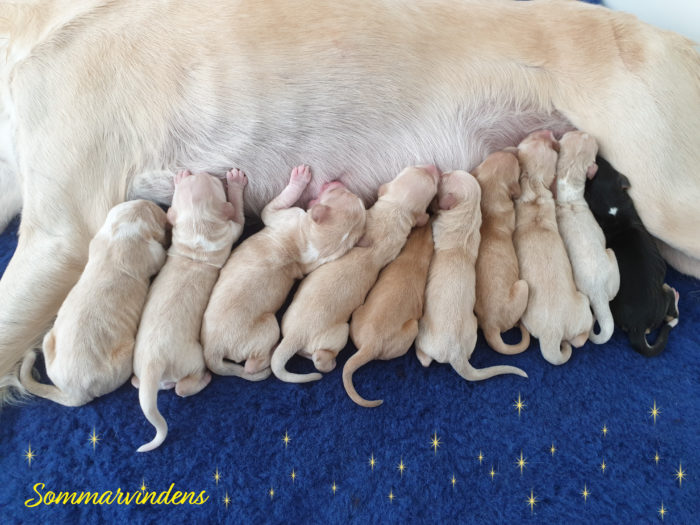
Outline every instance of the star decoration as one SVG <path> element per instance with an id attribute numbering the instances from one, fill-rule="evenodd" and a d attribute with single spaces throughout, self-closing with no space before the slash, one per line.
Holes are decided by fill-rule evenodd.
<path id="1" fill-rule="evenodd" d="M 140 489 L 143 493 L 144 492 L 147 490 L 147 486 L 145 485 L 145 481 L 142 477 L 142 483 L 140 487 Z"/>
<path id="2" fill-rule="evenodd" d="M 587 490 L 587 486 L 588 485 L 584 484 L 584 488 L 582 492 L 581 490 L 581 494 L 584 498 L 584 501 L 587 502 L 587 499 L 590 494 L 591 494 L 590 491 Z"/>
<path id="3" fill-rule="evenodd" d="M 221 478 L 221 476 L 218 470 L 218 466 L 213 476 L 214 479 L 217 485 L 218 485 L 219 482 Z"/>
<path id="4" fill-rule="evenodd" d="M 224 498 L 222 498 L 222 501 L 226 507 L 227 509 L 229 505 L 231 501 L 231 500 L 227 492 L 226 493 Z"/>
<path id="5" fill-rule="evenodd" d="M 484 458 L 482 451 L 480 451 L 478 456 L 477 458 L 478 460 L 481 465 Z"/>
<path id="6" fill-rule="evenodd" d="M 92 433 L 88 440 L 92 445 L 93 446 L 93 450 L 95 450 L 97 442 L 100 441 L 99 435 L 96 434 L 95 429 L 93 426 Z"/>
<path id="7" fill-rule="evenodd" d="M 552 455 L 553 457 L 557 449 L 555 447 L 553 442 L 550 449 L 551 456 Z"/>
<path id="8" fill-rule="evenodd" d="M 31 443 L 29 443 L 27 452 L 26 450 L 24 456 L 27 460 L 30 467 L 31 465 L 32 460 L 38 455 L 31 449 Z"/>
<path id="9" fill-rule="evenodd" d="M 454 488 L 456 483 L 456 479 L 453 473 L 451 480 L 451 483 L 454 490 Z"/>
<path id="10" fill-rule="evenodd" d="M 603 429 L 602 427 L 601 431 L 606 438 L 608 431 L 608 429 L 607 427 L 604 423 Z"/>
<path id="11" fill-rule="evenodd" d="M 291 439 L 288 435 L 287 430 L 285 430 L 285 433 L 282 439 L 282 440 L 284 443 L 286 449 L 288 445 L 291 440 Z"/>
<path id="12" fill-rule="evenodd" d="M 521 449 L 520 457 L 516 461 L 516 465 L 520 468 L 521 474 L 522 477 L 523 470 L 525 466 L 527 463 L 526 458 L 523 457 L 523 454 Z"/>
<path id="13" fill-rule="evenodd" d="M 679 463 L 679 468 L 676 472 L 676 478 L 679 482 L 679 487 L 682 486 L 682 482 L 685 476 L 686 476 L 686 472 L 682 469 L 682 465 L 683 464 Z"/>
<path id="14" fill-rule="evenodd" d="M 534 507 L 539 500 L 534 496 L 534 492 L 531 488 L 531 493 L 529 498 L 525 500 L 528 505 L 530 506 L 531 510 L 531 512 L 534 512 Z"/>
<path id="15" fill-rule="evenodd" d="M 293 482 L 295 482 L 296 477 L 297 477 L 294 469 L 293 469 L 290 476 Z"/>
<path id="16" fill-rule="evenodd" d="M 492 465 L 490 472 L 489 473 L 489 474 L 491 478 L 492 482 L 496 473 L 494 469 Z"/>
<path id="17" fill-rule="evenodd" d="M 604 474 L 607 467 L 607 466 L 604 460 L 603 461 L 600 466 L 600 467 L 601 470 Z"/>
<path id="18" fill-rule="evenodd" d="M 657 408 L 655 400 L 654 401 L 653 406 L 650 410 L 649 412 L 651 417 L 653 417 L 654 423 L 655 425 L 657 416 L 660 414 L 661 410 Z"/>
<path id="19" fill-rule="evenodd" d="M 664 506 L 662 500 L 661 506 L 658 510 L 658 512 L 663 522 L 663 520 L 665 515 L 668 511 L 667 510 Z"/>
<path id="20" fill-rule="evenodd" d="M 334 481 L 331 488 L 334 495 L 335 495 L 337 489 L 337 485 L 336 485 L 335 481 Z"/>
<path id="21" fill-rule="evenodd" d="M 270 499 L 273 499 L 275 493 L 273 488 L 271 487 L 268 493 L 270 497 Z"/>
<path id="22" fill-rule="evenodd" d="M 527 405 L 522 401 L 521 396 L 520 392 L 519 392 L 517 401 L 513 404 L 513 408 L 514 406 L 518 411 L 518 416 L 520 417 L 522 409 L 523 410 Z"/>
<path id="23" fill-rule="evenodd" d="M 388 497 L 391 503 L 393 501 L 395 497 L 393 493 L 393 490 L 390 490 Z"/>
<path id="24" fill-rule="evenodd" d="M 657 450 L 655 453 L 654 460 L 657 465 L 658 465 L 659 459 L 660 461 L 660 457 Z"/>
<path id="25" fill-rule="evenodd" d="M 402 478 L 403 473 L 406 468 L 405 464 L 403 462 L 402 457 L 401 460 L 397 468 L 400 472 Z"/>
<path id="26" fill-rule="evenodd" d="M 372 452 L 372 454 L 369 460 L 369 464 L 371 468 L 372 472 L 376 464 L 376 461 Z"/>
<path id="27" fill-rule="evenodd" d="M 441 442 L 435 431 L 433 438 L 432 437 L 431 444 L 431 445 L 434 449 L 434 453 L 436 454 L 438 446 L 439 447 L 441 443 Z"/>

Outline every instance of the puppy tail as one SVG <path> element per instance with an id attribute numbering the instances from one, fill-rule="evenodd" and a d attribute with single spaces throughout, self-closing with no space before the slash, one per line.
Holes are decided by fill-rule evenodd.
<path id="1" fill-rule="evenodd" d="M 271 360 L 271 368 L 274 375 L 282 381 L 296 383 L 302 383 L 319 380 L 323 377 L 320 373 L 298 374 L 292 373 L 286 370 L 286 365 L 288 361 L 297 351 L 300 345 L 288 337 L 285 336 L 274 351 Z"/>
<path id="2" fill-rule="evenodd" d="M 527 374 L 522 370 L 516 367 L 510 366 L 495 366 L 479 369 L 475 369 L 467 359 L 461 359 L 450 363 L 460 376 L 469 381 L 478 381 L 490 378 L 497 375 L 512 374 L 527 378 Z"/>
<path id="3" fill-rule="evenodd" d="M 489 345 L 497 352 L 506 355 L 512 355 L 520 353 L 524 351 L 529 347 L 530 341 L 530 334 L 521 322 L 519 326 L 521 333 L 521 340 L 519 343 L 511 345 L 505 343 L 499 331 L 495 330 L 485 335 Z"/>
<path id="4" fill-rule="evenodd" d="M 357 352 L 350 357 L 343 368 L 343 383 L 346 391 L 350 398 L 357 404 L 364 407 L 375 407 L 381 405 L 383 400 L 368 401 L 361 397 L 357 392 L 353 384 L 352 379 L 354 372 L 362 366 L 371 361 L 372 353 L 361 348 Z"/>
<path id="5" fill-rule="evenodd" d="M 609 304 L 604 298 L 595 302 L 591 302 L 591 306 L 600 328 L 599 333 L 595 333 L 594 328 L 591 328 L 589 335 L 589 339 L 596 344 L 605 344 L 611 337 L 614 330 L 614 323 Z"/>
<path id="6" fill-rule="evenodd" d="M 162 374 L 162 369 L 151 364 L 146 367 L 143 375 L 139 378 L 140 382 L 139 387 L 139 400 L 141 408 L 145 416 L 148 420 L 156 429 L 156 435 L 152 441 L 143 445 L 137 449 L 137 452 L 145 452 L 150 451 L 160 446 L 166 438 L 168 430 L 167 422 L 159 412 L 157 406 L 157 397 L 160 381 Z"/>
<path id="7" fill-rule="evenodd" d="M 657 338 L 653 345 L 650 346 L 643 331 L 636 330 L 629 333 L 630 342 L 632 346 L 637 352 L 646 357 L 654 357 L 658 355 L 664 350 L 668 340 L 669 334 L 673 326 L 671 322 L 667 322 L 662 325 Z"/>
<path id="8" fill-rule="evenodd" d="M 42 384 L 35 380 L 32 374 L 33 367 L 36 359 L 36 353 L 30 350 L 25 356 L 20 369 L 20 381 L 27 391 L 32 394 L 66 406 L 79 406 L 85 403 L 77 403 L 57 387 L 53 385 Z"/>
<path id="9" fill-rule="evenodd" d="M 540 349 L 543 356 L 548 362 L 554 365 L 560 365 L 565 363 L 570 359 L 572 352 L 572 348 L 570 343 L 566 341 L 562 341 L 557 337 L 552 338 L 540 338 Z"/>
<path id="10" fill-rule="evenodd" d="M 213 372 L 219 375 L 239 377 L 251 381 L 260 381 L 266 379 L 271 375 L 271 371 L 269 367 L 255 373 L 247 373 L 244 366 L 221 358 L 215 361 L 213 360 L 207 360 L 207 367 Z"/>

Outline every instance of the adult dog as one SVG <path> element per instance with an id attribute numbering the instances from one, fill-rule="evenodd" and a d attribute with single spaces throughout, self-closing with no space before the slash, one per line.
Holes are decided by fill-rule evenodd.
<path id="1" fill-rule="evenodd" d="M 0 5 L 0 125 L 2 153 L 13 152 L 1 171 L 0 210 L 17 211 L 16 185 L 22 185 L 23 210 L 18 247 L 0 284 L 0 386 L 14 384 L 11 372 L 26 351 L 39 341 L 86 262 L 88 243 L 113 205 L 124 200 L 134 177 L 184 167 L 221 174 L 232 165 L 248 172 L 247 212 L 256 213 L 285 186 L 285 168 L 307 161 L 317 173 L 304 198 L 317 193 L 323 183 L 337 178 L 370 203 L 378 187 L 407 165 L 436 164 L 443 171 L 474 168 L 489 152 L 517 143 L 531 130 L 546 127 L 560 133 L 575 126 L 595 136 L 601 153 L 633 181 L 631 193 L 649 230 L 664 241 L 666 259 L 681 269 L 700 277 L 700 248 L 694 228 L 700 223 L 700 57 L 687 39 L 643 24 L 632 16 L 577 2 L 465 0 L 238 1 L 41 0 Z"/>

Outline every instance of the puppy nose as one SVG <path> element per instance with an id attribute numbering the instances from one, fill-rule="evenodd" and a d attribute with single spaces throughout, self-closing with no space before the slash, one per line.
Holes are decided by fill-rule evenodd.
<path id="1" fill-rule="evenodd" d="M 534 134 L 535 137 L 541 138 L 549 140 L 553 142 L 557 142 L 551 130 L 542 130 L 535 133 Z"/>
<path id="2" fill-rule="evenodd" d="M 326 183 L 321 186 L 320 193 L 321 193 L 325 192 L 337 187 L 345 187 L 343 183 L 341 181 L 335 180 L 336 181 L 331 181 Z"/>

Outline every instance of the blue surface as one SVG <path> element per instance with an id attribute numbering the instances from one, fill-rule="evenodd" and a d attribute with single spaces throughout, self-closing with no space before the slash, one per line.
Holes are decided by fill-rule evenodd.
<path id="1" fill-rule="evenodd" d="M 166 519 L 204 523 L 229 517 L 232 522 L 398 523 L 402 522 L 563 523 L 656 523 L 662 502 L 666 511 L 664 523 L 696 523 L 700 504 L 699 476 L 700 466 L 700 281 L 669 271 L 668 281 L 681 292 L 679 326 L 672 331 L 667 350 L 658 358 L 646 359 L 633 352 L 619 330 L 607 345 L 579 348 L 567 364 L 557 368 L 545 362 L 536 347 L 514 357 L 496 355 L 480 340 L 472 361 L 478 367 L 507 362 L 528 371 L 529 380 L 507 375 L 470 385 L 445 364 L 422 369 L 413 352 L 392 362 L 373 362 L 355 374 L 355 385 L 366 398 L 384 398 L 384 406 L 366 410 L 352 403 L 343 390 L 340 372 L 350 350 L 341 353 L 340 367 L 315 384 L 291 385 L 272 378 L 258 384 L 217 376 L 201 394 L 184 400 L 169 392 L 160 392 L 159 405 L 171 428 L 165 444 L 157 451 L 137 455 L 136 448 L 153 437 L 153 429 L 140 412 L 136 390 L 129 385 L 82 408 L 66 408 L 38 398 L 0 413 L 0 513 L 3 523 L 105 522 L 118 519 L 140 524 Z M 207 492 L 204 505 L 43 505 L 25 507 L 25 501 L 39 498 L 33 487 L 40 482 L 39 491 L 137 491 L 144 482 L 148 492 L 177 491 Z M 0 254 L 11 254 L 16 242 L 15 225 L 0 237 Z M 291 368 L 310 372 L 310 362 L 295 358 Z M 24 455 L 30 445 L 36 456 L 30 465 Z M 525 404 L 520 416 L 514 405 L 519 395 Z M 522 452 L 526 463 L 521 474 L 516 462 Z M 655 423 L 650 411 L 655 402 L 660 411 Z M 681 485 L 675 476 L 681 464 L 685 475 Z M 94 446 L 88 441 L 93 429 L 100 440 Z M 532 511 L 526 500 L 532 494 L 537 500 Z M 439 440 L 437 451 L 430 446 L 434 434 Z M 213 475 L 218 468 L 221 478 L 217 485 Z M 397 467 L 403 460 L 403 476 Z"/>

